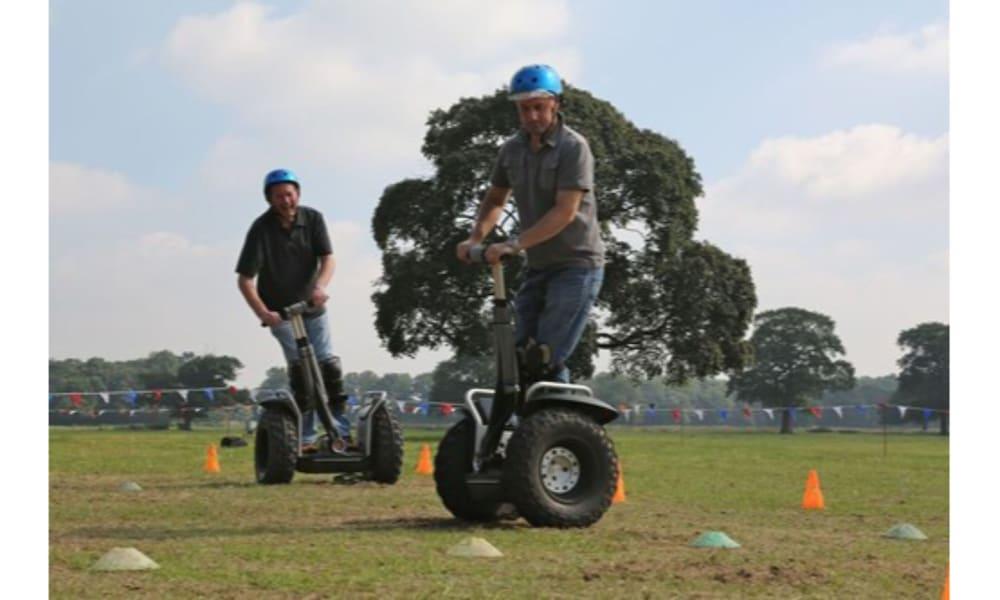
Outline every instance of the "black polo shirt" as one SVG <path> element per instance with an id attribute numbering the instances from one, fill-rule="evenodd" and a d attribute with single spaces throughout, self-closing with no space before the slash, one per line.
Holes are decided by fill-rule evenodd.
<path id="1" fill-rule="evenodd" d="M 289 231 L 283 228 L 277 215 L 270 209 L 255 220 L 249 230 L 236 267 L 236 272 L 246 277 L 257 277 L 257 291 L 265 305 L 271 310 L 275 311 L 309 298 L 314 287 L 319 270 L 319 257 L 332 254 L 332 247 L 323 217 L 318 210 L 299 205 L 294 223 Z M 324 313 L 321 308 L 308 314 L 315 315 Z"/>

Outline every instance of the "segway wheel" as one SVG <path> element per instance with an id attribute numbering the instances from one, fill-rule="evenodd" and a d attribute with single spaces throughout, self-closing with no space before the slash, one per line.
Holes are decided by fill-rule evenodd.
<path id="1" fill-rule="evenodd" d="M 402 470 L 404 441 L 401 426 L 396 417 L 383 407 L 374 412 L 372 424 L 371 460 L 372 468 L 368 475 L 370 479 L 380 483 L 393 484 L 399 479 Z"/>
<path id="2" fill-rule="evenodd" d="M 505 492 L 515 505 L 519 514 L 534 526 L 563 527 L 587 527 L 598 521 L 610 506 L 617 485 L 618 465 L 615 450 L 603 427 L 584 414 L 567 409 L 543 409 L 523 420 L 508 442 L 503 474 Z"/>
<path id="3" fill-rule="evenodd" d="M 434 464 L 434 476 L 437 492 L 446 508 L 457 518 L 472 522 L 484 522 L 495 521 L 501 518 L 500 512 L 501 504 L 497 502 L 477 502 L 471 497 L 466 480 L 467 474 L 471 472 L 474 447 L 475 426 L 471 419 L 464 418 L 450 428 L 439 443 Z"/>
<path id="4" fill-rule="evenodd" d="M 288 484 L 294 476 L 297 459 L 298 432 L 295 418 L 285 410 L 275 409 L 266 409 L 263 414 L 256 430 L 254 456 L 256 480 L 261 484 Z"/>

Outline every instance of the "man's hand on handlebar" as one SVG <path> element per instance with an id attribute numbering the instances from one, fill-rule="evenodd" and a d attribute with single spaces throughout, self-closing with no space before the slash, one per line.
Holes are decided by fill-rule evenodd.
<path id="1" fill-rule="evenodd" d="M 329 298 L 329 296 L 324 290 L 319 287 L 315 287 L 309 299 L 310 306 L 315 307 L 322 307 Z"/>
<path id="2" fill-rule="evenodd" d="M 275 327 L 281 324 L 283 320 L 280 314 L 274 311 L 267 311 L 257 315 L 264 326 Z"/>
<path id="3" fill-rule="evenodd" d="M 504 242 L 500 243 L 495 243 L 488 246 L 485 253 L 485 258 L 486 262 L 492 265 L 497 263 L 505 256 L 515 256 L 518 254 L 519 250 L 514 243 L 508 242 Z"/>
<path id="4" fill-rule="evenodd" d="M 467 264 L 471 264 L 471 260 L 469 255 L 469 251 L 472 246 L 477 245 L 470 238 L 456 245 L 456 255 L 459 260 Z"/>

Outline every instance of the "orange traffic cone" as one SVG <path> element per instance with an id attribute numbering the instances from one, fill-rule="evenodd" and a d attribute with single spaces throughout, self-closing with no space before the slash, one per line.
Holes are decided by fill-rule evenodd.
<path id="1" fill-rule="evenodd" d="M 429 445 L 425 443 L 422 445 L 415 472 L 422 475 L 429 475 L 433 474 L 433 465 L 432 465 L 430 449 Z"/>
<path id="2" fill-rule="evenodd" d="M 208 445 L 207 454 L 203 468 L 206 473 L 220 473 L 221 470 L 215 445 Z"/>
<path id="3" fill-rule="evenodd" d="M 812 509 L 821 510 L 825 508 L 825 504 L 821 490 L 818 475 L 816 470 L 810 470 L 807 479 L 805 491 L 802 503 L 802 508 L 808 510 Z"/>
<path id="4" fill-rule="evenodd" d="M 945 581 L 944 586 L 941 593 L 940 600 L 949 600 L 949 586 L 950 566 L 946 572 L 946 577 Z"/>
<path id="5" fill-rule="evenodd" d="M 621 461 L 619 459 L 618 466 L 618 474 L 616 490 L 612 500 L 612 504 L 621 503 L 626 502 L 626 496 L 622 465 Z"/>

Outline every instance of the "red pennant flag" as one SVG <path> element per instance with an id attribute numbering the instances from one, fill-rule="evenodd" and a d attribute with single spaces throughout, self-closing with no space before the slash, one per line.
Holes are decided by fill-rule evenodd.
<path id="1" fill-rule="evenodd" d="M 822 408 L 818 406 L 814 406 L 809 409 L 812 414 L 816 419 L 821 418 L 822 414 Z"/>
<path id="2" fill-rule="evenodd" d="M 79 407 L 82 405 L 82 393 L 73 393 L 69 394 L 69 399 L 74 406 Z"/>
<path id="3" fill-rule="evenodd" d="M 234 396 L 238 394 L 238 389 L 235 385 L 231 385 L 228 389 L 229 393 Z"/>
<path id="4" fill-rule="evenodd" d="M 441 405 L 440 411 L 443 416 L 450 416 L 454 411 L 454 407 L 450 404 L 446 403 Z"/>
<path id="5" fill-rule="evenodd" d="M 162 397 L 162 391 L 158 389 L 153 391 L 154 399 L 154 403 L 158 403 L 157 404 L 161 401 Z"/>
<path id="6" fill-rule="evenodd" d="M 681 419 L 681 411 L 678 409 L 673 409 L 672 413 L 672 417 L 675 423 L 680 423 Z"/>
<path id="7" fill-rule="evenodd" d="M 752 413 L 750 407 L 744 407 L 743 410 L 743 415 L 746 419 L 750 420 L 752 417 Z"/>

